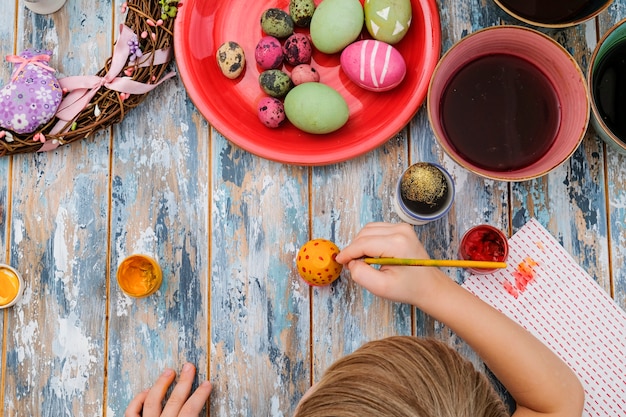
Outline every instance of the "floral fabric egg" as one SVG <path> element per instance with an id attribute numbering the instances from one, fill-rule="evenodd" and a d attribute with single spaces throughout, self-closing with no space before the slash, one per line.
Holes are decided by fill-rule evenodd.
<path id="1" fill-rule="evenodd" d="M 55 70 L 47 65 L 51 56 L 51 51 L 29 50 L 24 50 L 19 56 L 7 56 L 7 61 L 14 63 L 14 70 L 10 82 L 0 90 L 0 128 L 10 130 L 19 134 L 25 134 L 33 132 L 53 118 L 61 102 L 63 93 L 55 74 Z"/>

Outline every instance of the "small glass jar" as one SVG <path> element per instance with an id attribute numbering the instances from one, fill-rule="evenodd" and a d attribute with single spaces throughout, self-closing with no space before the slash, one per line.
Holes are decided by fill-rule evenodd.
<path id="1" fill-rule="evenodd" d="M 131 297 L 139 298 L 148 296 L 154 293 L 160 288 L 162 281 L 162 271 L 156 260 L 149 256 L 141 254 L 135 254 L 129 256 L 122 261 L 117 270 L 116 276 L 118 284 L 124 293 Z"/>
<path id="2" fill-rule="evenodd" d="M 487 261 L 504 262 L 508 258 L 509 250 L 508 240 L 505 234 L 500 230 L 492 226 L 485 224 L 481 224 L 473 227 L 466 231 L 461 240 L 459 250 L 459 257 L 464 260 Z M 488 274 L 496 271 L 498 269 L 467 268 L 474 274 Z"/>
<path id="3" fill-rule="evenodd" d="M 8 265 L 0 264 L 0 309 L 4 309 L 13 306 L 21 298 L 24 287 L 24 283 L 22 277 L 15 269 Z"/>
<path id="4" fill-rule="evenodd" d="M 450 174 L 439 164 L 425 162 L 419 162 L 406 169 L 397 182 L 394 203 L 395 209 L 399 217 L 407 223 L 415 225 L 422 225 L 441 218 L 449 211 L 454 200 L 455 191 L 454 182 Z"/>

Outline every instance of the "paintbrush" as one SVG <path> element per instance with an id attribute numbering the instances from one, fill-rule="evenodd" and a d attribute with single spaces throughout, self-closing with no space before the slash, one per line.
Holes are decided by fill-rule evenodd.
<path id="1" fill-rule="evenodd" d="M 485 261 L 459 260 L 420 259 L 392 258 L 364 258 L 363 261 L 369 264 L 386 265 L 426 266 L 437 267 L 449 267 L 472 268 L 487 269 L 506 268 L 507 266 L 506 262 Z"/>

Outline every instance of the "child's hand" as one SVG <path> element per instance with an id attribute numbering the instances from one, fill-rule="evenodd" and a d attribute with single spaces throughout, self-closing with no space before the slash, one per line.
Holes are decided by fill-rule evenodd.
<path id="1" fill-rule="evenodd" d="M 198 417 L 210 395 L 212 387 L 208 380 L 202 383 L 190 397 L 191 389 L 195 374 L 195 368 L 191 363 L 185 364 L 181 373 L 180 378 L 164 407 L 162 405 L 169 387 L 174 381 L 176 374 L 174 370 L 170 369 L 166 369 L 151 388 L 137 395 L 130 403 L 125 413 L 125 417 L 161 417 L 165 416 L 176 417 Z"/>
<path id="2" fill-rule="evenodd" d="M 336 257 L 337 262 L 347 265 L 351 273 L 352 279 L 376 295 L 391 300 L 421 306 L 421 300 L 434 297 L 435 288 L 434 283 L 441 279 L 449 279 L 438 268 L 407 266 L 393 266 L 383 265 L 379 269 L 359 260 L 364 257 L 384 257 L 430 259 L 428 254 L 419 240 L 412 226 L 408 224 L 370 223 L 361 230 L 349 245 L 342 250 Z"/>

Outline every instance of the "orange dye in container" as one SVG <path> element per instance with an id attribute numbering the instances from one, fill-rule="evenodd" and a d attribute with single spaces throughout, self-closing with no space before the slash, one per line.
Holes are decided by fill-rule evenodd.
<path id="1" fill-rule="evenodd" d="M 144 297 L 152 294 L 158 290 L 162 282 L 162 271 L 155 259 L 145 255 L 131 255 L 122 261 L 117 271 L 117 280 L 120 287 L 126 294 L 132 297 Z"/>
<path id="2" fill-rule="evenodd" d="M 4 265 L 0 265 L 0 308 L 8 307 L 16 302 L 21 293 L 22 287 L 21 280 L 15 271 L 11 268 Z"/>

